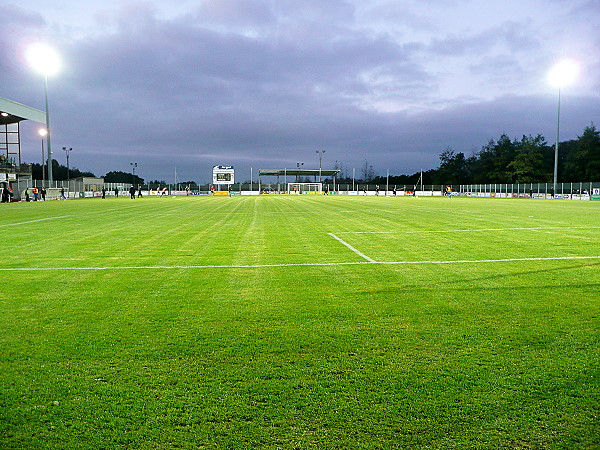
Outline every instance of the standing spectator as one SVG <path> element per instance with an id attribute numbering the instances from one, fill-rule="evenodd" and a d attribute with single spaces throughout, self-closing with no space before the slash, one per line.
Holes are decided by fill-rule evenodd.
<path id="1" fill-rule="evenodd" d="M 60 199 L 66 200 L 65 192 L 64 187 L 61 187 L 60 195 Z"/>
<path id="2" fill-rule="evenodd" d="M 33 193 L 34 201 L 38 201 L 38 189 L 37 187 L 33 187 L 33 190 L 32 188 Z"/>
<path id="3" fill-rule="evenodd" d="M 105 199 L 106 197 L 106 189 L 104 186 L 101 191 L 102 195 L 102 199 Z"/>
<path id="4" fill-rule="evenodd" d="M 46 195 L 47 191 L 46 191 L 45 187 L 42 186 L 40 191 L 42 200 L 45 201 L 46 199 Z"/>
<path id="5" fill-rule="evenodd" d="M 142 196 L 142 191 L 141 186 L 142 185 L 138 186 L 138 198 L 141 198 Z"/>
<path id="6" fill-rule="evenodd" d="M 29 188 L 26 188 L 25 190 L 25 194 L 26 202 L 30 202 L 30 193 Z"/>
<path id="7" fill-rule="evenodd" d="M 115 197 L 118 197 L 119 195 L 119 191 L 118 187 L 115 187 L 114 189 L 114 193 Z"/>
<path id="8" fill-rule="evenodd" d="M 135 199 L 135 192 L 136 190 L 134 186 L 132 185 L 129 190 L 130 194 L 130 198 L 133 199 Z"/>

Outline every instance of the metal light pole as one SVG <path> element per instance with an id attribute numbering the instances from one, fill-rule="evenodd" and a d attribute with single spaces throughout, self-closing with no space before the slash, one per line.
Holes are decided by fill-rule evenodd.
<path id="1" fill-rule="evenodd" d="M 131 165 L 133 169 L 132 173 L 133 177 L 132 182 L 132 186 L 136 187 L 135 186 L 135 169 L 137 166 L 137 162 L 130 162 L 130 166 Z"/>
<path id="2" fill-rule="evenodd" d="M 297 162 L 297 167 L 298 171 L 301 165 L 302 166 L 304 165 L 303 161 L 301 164 L 301 162 Z M 296 183 L 300 182 L 299 181 L 299 176 L 300 175 L 296 174 Z"/>
<path id="3" fill-rule="evenodd" d="M 67 180 L 68 190 L 70 190 L 70 170 L 69 157 L 70 153 L 72 150 L 72 148 L 68 148 L 68 149 L 65 147 L 61 148 L 66 152 L 67 170 Z"/>
<path id="4" fill-rule="evenodd" d="M 72 150 L 72 148 L 68 148 L 64 147 L 62 148 L 66 153 L 67 171 L 67 180 L 69 180 L 70 176 L 70 153 Z"/>
<path id="5" fill-rule="evenodd" d="M 47 130 L 43 128 L 39 130 L 39 133 L 41 137 L 41 142 L 42 162 L 41 166 L 42 172 L 42 186 L 44 186 L 45 176 L 45 168 L 44 170 L 45 162 L 44 141 L 44 136 L 45 138 L 47 134 Z"/>
<path id="6" fill-rule="evenodd" d="M 549 73 L 548 78 L 551 84 L 558 89 L 557 122 L 554 162 L 553 183 L 553 192 L 556 193 L 558 166 L 559 134 L 560 136 L 560 117 L 561 95 L 561 88 L 570 84 L 574 81 L 577 76 L 579 68 L 577 63 L 574 61 L 566 59 L 568 60 L 563 60 L 556 64 Z"/>
<path id="7" fill-rule="evenodd" d="M 327 151 L 323 150 L 317 150 L 316 152 L 319 156 L 319 180 L 320 184 L 322 181 L 321 177 L 322 178 L 321 174 L 322 170 L 322 158 L 323 154 Z"/>
<path id="8" fill-rule="evenodd" d="M 50 187 L 53 181 L 52 158 L 51 140 L 50 125 L 50 117 L 48 97 L 48 77 L 47 73 L 48 72 L 44 73 L 45 81 L 45 97 L 46 117 L 47 143 L 48 165 L 48 178 Z"/>
<path id="9" fill-rule="evenodd" d="M 48 96 L 48 76 L 57 72 L 59 68 L 59 59 L 57 54 L 50 48 L 42 44 L 34 44 L 27 50 L 27 57 L 30 63 L 35 69 L 44 74 L 45 84 L 45 105 L 46 109 L 45 113 L 46 117 L 47 144 L 48 162 L 48 178 L 50 184 L 53 180 L 52 161 L 51 132 L 50 121 L 50 116 Z"/>
<path id="10" fill-rule="evenodd" d="M 556 137 L 555 148 L 554 159 L 553 182 L 553 192 L 556 193 L 557 178 L 558 168 L 558 155 L 559 141 L 560 119 L 560 110 L 561 90 L 559 86 L 558 91 L 558 97 L 557 118 Z"/>

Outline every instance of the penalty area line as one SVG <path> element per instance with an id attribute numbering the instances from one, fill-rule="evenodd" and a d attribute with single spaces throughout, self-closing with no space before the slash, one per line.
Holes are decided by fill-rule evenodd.
<path id="1" fill-rule="evenodd" d="M 20 225 L 39 222 L 43 221 L 54 220 L 68 217 L 72 217 L 72 215 L 65 215 L 63 216 L 58 216 L 39 219 L 27 221 L 16 223 L 1 224 L 0 227 L 4 227 Z"/>
<path id="2" fill-rule="evenodd" d="M 339 266 L 368 265 L 428 265 L 471 264 L 499 263 L 510 262 L 562 261 L 571 260 L 593 260 L 600 259 L 600 256 L 574 256 L 552 257 L 511 258 L 501 259 L 461 260 L 419 261 L 392 261 L 384 262 L 372 261 L 317 263 L 292 263 L 253 265 L 180 265 L 168 266 L 164 265 L 150 266 L 108 266 L 104 267 L 100 266 L 80 267 L 34 267 L 0 268 L 0 272 L 21 271 L 68 271 L 91 270 L 103 271 L 116 270 L 179 270 L 202 269 L 229 269 L 246 268 L 251 269 L 287 267 L 316 267 Z"/>
<path id="3" fill-rule="evenodd" d="M 341 243 L 349 249 L 366 260 L 371 263 L 375 263 L 378 262 L 374 260 L 361 252 L 340 238 L 334 234 L 332 233 L 328 233 L 328 235 L 329 235 Z"/>

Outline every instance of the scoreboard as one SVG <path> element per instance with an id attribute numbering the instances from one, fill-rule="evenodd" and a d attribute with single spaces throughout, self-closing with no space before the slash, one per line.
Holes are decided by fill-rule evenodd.
<path id="1" fill-rule="evenodd" d="M 234 170 L 233 166 L 224 166 L 218 165 L 213 167 L 213 184 L 220 185 L 230 185 L 234 184 Z"/>

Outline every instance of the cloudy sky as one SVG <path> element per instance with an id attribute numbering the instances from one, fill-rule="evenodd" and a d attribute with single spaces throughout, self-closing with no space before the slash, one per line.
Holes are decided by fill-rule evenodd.
<path id="1" fill-rule="evenodd" d="M 66 165 L 63 146 L 72 147 L 71 165 L 101 175 L 112 170 L 130 171 L 130 162 L 138 162 L 138 173 L 147 180 L 159 178 L 172 183 L 176 169 L 179 179 L 209 182 L 212 165 L 235 165 L 237 179 L 247 179 L 261 168 L 293 168 L 301 161 L 305 168 L 319 168 L 317 150 L 325 150 L 323 168 L 331 168 L 336 161 L 358 176 L 366 160 L 380 175 L 410 173 L 437 167 L 439 154 L 448 146 L 469 155 L 505 132 L 513 138 L 541 133 L 553 144 L 556 131 L 557 91 L 547 83 L 547 73 L 556 62 L 565 57 L 578 61 L 581 69 L 576 83 L 562 90 L 561 140 L 576 138 L 591 121 L 600 126 L 600 4 L 599 0 L 180 0 L 176 1 L 12 0 L 0 2 L 0 96 L 44 110 L 43 77 L 31 69 L 24 57 L 26 47 L 37 40 L 49 43 L 61 55 L 62 71 L 49 79 L 52 143 L 56 159 Z M 27 163 L 41 160 L 37 123 L 22 123 L 22 157 Z"/>

